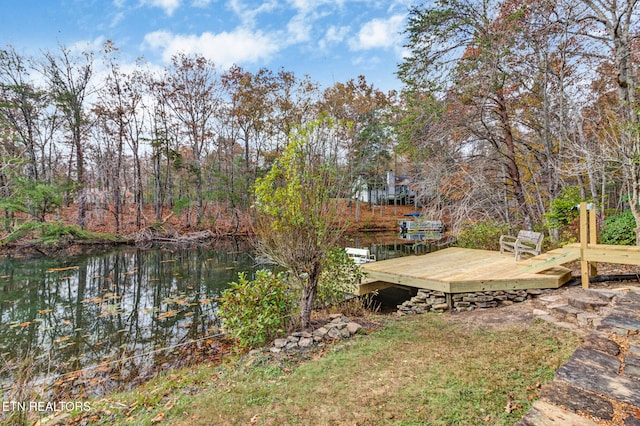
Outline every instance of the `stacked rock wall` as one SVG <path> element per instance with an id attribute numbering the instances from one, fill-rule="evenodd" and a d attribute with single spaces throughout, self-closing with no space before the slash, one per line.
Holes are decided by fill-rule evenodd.
<path id="1" fill-rule="evenodd" d="M 348 338 L 360 332 L 362 328 L 361 325 L 340 314 L 335 314 L 330 316 L 330 321 L 323 326 L 310 332 L 306 331 L 296 332 L 285 338 L 275 339 L 270 349 L 272 353 L 299 351 L 310 347 L 315 344 L 325 341 L 333 341 Z"/>
<path id="2" fill-rule="evenodd" d="M 545 293 L 547 290 L 532 289 L 528 290 L 512 290 L 459 293 L 451 295 L 451 303 L 454 311 L 466 311 L 481 308 L 489 308 L 507 305 L 524 301 L 532 297 Z M 415 297 L 397 306 L 399 315 L 418 314 L 429 312 L 443 312 L 448 310 L 447 296 L 444 292 L 420 289 Z"/>

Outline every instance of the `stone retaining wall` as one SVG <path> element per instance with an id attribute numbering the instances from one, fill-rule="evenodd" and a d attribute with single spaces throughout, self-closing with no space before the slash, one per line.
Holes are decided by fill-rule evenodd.
<path id="1" fill-rule="evenodd" d="M 527 290 L 513 290 L 460 293 L 451 295 L 452 306 L 454 311 L 467 311 L 479 308 L 490 308 L 507 305 L 524 301 L 535 296 L 548 292 L 548 290 L 532 289 Z M 447 297 L 444 292 L 420 289 L 417 295 L 397 306 L 399 315 L 420 314 L 428 312 L 443 312 L 448 310 Z"/>
<path id="2" fill-rule="evenodd" d="M 359 333 L 362 329 L 361 325 L 349 319 L 341 314 L 334 314 L 329 317 L 330 321 L 323 326 L 310 332 L 307 331 L 295 332 L 286 338 L 275 339 L 269 349 L 273 353 L 287 352 L 303 350 L 323 341 L 333 341 L 348 338 Z"/>

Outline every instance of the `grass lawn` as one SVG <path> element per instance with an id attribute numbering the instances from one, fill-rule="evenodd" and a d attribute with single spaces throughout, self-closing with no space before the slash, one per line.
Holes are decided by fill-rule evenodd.
<path id="1" fill-rule="evenodd" d="M 82 421 L 92 424 L 244 425 L 480 425 L 511 425 L 523 416 L 537 396 L 540 385 L 552 379 L 555 370 L 567 360 L 579 343 L 579 337 L 541 321 L 488 329 L 449 322 L 444 316 L 428 314 L 401 318 L 384 318 L 384 327 L 343 342 L 331 344 L 309 355 L 303 360 L 277 359 L 265 353 L 233 358 L 221 366 L 203 366 L 169 372 L 137 389 L 91 402 L 92 410 Z"/>

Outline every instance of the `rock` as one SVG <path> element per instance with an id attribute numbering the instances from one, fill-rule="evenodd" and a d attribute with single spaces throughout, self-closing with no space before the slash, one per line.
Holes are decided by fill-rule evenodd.
<path id="1" fill-rule="evenodd" d="M 582 327 L 584 327 L 593 326 L 594 320 L 601 317 L 596 313 L 590 312 L 581 312 L 576 315 L 577 323 Z"/>
<path id="2" fill-rule="evenodd" d="M 310 337 L 303 337 L 299 339 L 298 346 L 302 348 L 306 348 L 310 347 L 314 343 L 314 339 Z"/>
<path id="3" fill-rule="evenodd" d="M 625 361 L 624 374 L 640 380 L 640 357 L 638 356 L 629 355 L 625 357 Z"/>
<path id="4" fill-rule="evenodd" d="M 604 397 L 584 390 L 561 381 L 555 381 L 543 386 L 540 393 L 540 397 L 548 400 L 557 405 L 561 405 L 573 411 L 585 411 L 592 415 L 600 418 L 604 420 L 612 420 L 614 413 L 614 408 L 610 401 Z"/>
<path id="5" fill-rule="evenodd" d="M 328 329 L 324 327 L 321 327 L 313 331 L 313 333 L 312 333 L 314 337 L 318 337 L 322 338 L 328 333 Z"/>
<path id="6" fill-rule="evenodd" d="M 337 316 L 333 317 L 330 323 L 335 324 L 339 324 L 348 322 L 349 320 L 345 317 L 340 314 Z M 330 317 L 331 319 L 331 316 Z"/>
<path id="7" fill-rule="evenodd" d="M 597 426 L 596 422 L 557 406 L 538 400 L 521 420 L 514 424 L 517 426 L 577 426 Z"/>
<path id="8" fill-rule="evenodd" d="M 640 426 L 640 414 L 637 415 L 631 414 L 624 419 L 624 426 Z"/>
<path id="9" fill-rule="evenodd" d="M 362 327 L 361 325 L 355 322 L 349 322 L 346 327 L 350 334 L 357 334 L 358 332 Z"/>
<path id="10" fill-rule="evenodd" d="M 333 327 L 329 329 L 327 334 L 326 337 L 332 339 L 337 339 L 341 338 L 341 335 L 340 330 L 334 327 Z"/>
<path id="11" fill-rule="evenodd" d="M 287 345 L 288 341 L 288 339 L 284 339 L 280 338 L 274 340 L 273 345 L 276 348 L 283 348 Z"/>
<path id="12" fill-rule="evenodd" d="M 572 357 L 568 362 L 559 368 L 556 372 L 556 380 L 562 380 L 576 387 L 582 388 L 593 393 L 604 395 L 608 397 L 631 405 L 640 406 L 640 381 L 623 376 L 617 376 L 617 372 L 607 371 L 607 368 L 601 368 L 595 365 L 596 363 L 590 363 Z M 591 351 L 593 354 L 599 352 Z"/>
<path id="13" fill-rule="evenodd" d="M 479 308 L 492 308 L 497 307 L 498 302 L 494 301 L 490 301 L 492 302 L 480 302 L 476 303 L 476 306 Z"/>
<path id="14" fill-rule="evenodd" d="M 593 333 L 585 337 L 583 344 L 583 348 L 589 349 L 596 350 L 612 356 L 617 356 L 620 352 L 620 346 L 614 341 L 596 333 Z"/>
<path id="15" fill-rule="evenodd" d="M 542 316 L 549 315 L 549 312 L 544 310 L 536 309 L 534 309 L 532 313 L 533 313 L 534 316 Z"/>
<path id="16" fill-rule="evenodd" d="M 419 291 L 417 295 L 412 298 L 412 300 L 419 301 L 425 301 L 428 297 L 428 295 L 423 292 Z"/>
<path id="17" fill-rule="evenodd" d="M 569 296 L 568 299 L 568 305 L 569 305 L 581 310 L 589 310 L 593 311 L 598 309 L 609 305 L 609 301 L 598 297 L 580 296 Z"/>
<path id="18" fill-rule="evenodd" d="M 607 331 L 611 331 L 621 335 L 627 335 L 629 331 L 636 332 L 640 330 L 640 321 L 630 318 L 619 316 L 612 316 L 607 317 L 602 320 L 601 324 L 598 328 L 598 330 Z"/>

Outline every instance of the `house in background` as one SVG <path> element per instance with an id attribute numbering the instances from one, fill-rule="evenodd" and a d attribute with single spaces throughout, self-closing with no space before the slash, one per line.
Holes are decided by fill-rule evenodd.
<path id="1" fill-rule="evenodd" d="M 372 175 L 362 174 L 358 176 L 353 186 L 353 198 L 362 202 L 380 205 L 383 204 L 390 204 L 407 205 L 414 203 L 416 193 L 411 186 L 411 179 L 407 176 L 396 176 L 392 170 L 388 170 L 385 175 Z"/>

